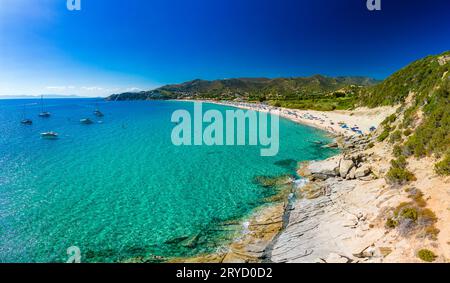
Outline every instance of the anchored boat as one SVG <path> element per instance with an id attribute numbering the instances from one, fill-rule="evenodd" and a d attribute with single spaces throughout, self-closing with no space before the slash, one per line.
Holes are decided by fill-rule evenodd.
<path id="1" fill-rule="evenodd" d="M 26 125 L 32 125 L 33 121 L 32 123 L 32 120 L 28 119 L 23 119 L 22 121 L 21 119 L 21 124 Z"/>
<path id="2" fill-rule="evenodd" d="M 33 123 L 31 119 L 25 118 L 26 116 L 26 112 L 25 105 L 24 105 L 22 117 L 21 124 L 26 125 L 32 125 L 32 123 Z"/>
<path id="3" fill-rule="evenodd" d="M 81 119 L 80 122 L 82 124 L 89 125 L 87 124 L 92 124 L 93 122 L 91 119 L 87 118 L 83 119 Z"/>
<path id="4" fill-rule="evenodd" d="M 58 137 L 58 133 L 51 131 L 49 132 L 45 132 L 40 134 L 42 138 L 49 139 L 57 139 Z"/>
<path id="5" fill-rule="evenodd" d="M 41 95 L 41 112 L 39 113 L 39 117 L 43 118 L 47 118 L 51 116 L 50 112 L 44 111 L 44 108 L 43 95 Z"/>

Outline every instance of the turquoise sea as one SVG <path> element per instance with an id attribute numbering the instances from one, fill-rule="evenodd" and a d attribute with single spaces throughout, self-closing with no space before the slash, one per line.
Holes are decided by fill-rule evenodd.
<path id="1" fill-rule="evenodd" d="M 74 245 L 80 248 L 83 262 L 113 262 L 152 255 L 165 256 L 190 256 L 200 253 L 213 251 L 230 241 L 230 233 L 221 229 L 223 222 L 240 220 L 262 204 L 265 198 L 273 194 L 273 190 L 263 188 L 253 182 L 254 176 L 274 176 L 286 173 L 294 174 L 295 161 L 327 158 L 336 152 L 330 149 L 323 149 L 313 141 L 329 141 L 324 132 L 280 118 L 280 151 L 275 157 L 261 157 L 258 146 L 173 146 L 170 138 L 173 125 L 170 120 L 173 111 L 180 109 L 194 110 L 191 102 L 158 101 L 144 102 L 108 102 L 89 99 L 49 99 L 45 101 L 45 109 L 53 114 L 50 119 L 37 118 L 40 109 L 39 100 L 0 100 L 0 262 L 66 262 L 67 248 Z M 50 130 L 58 132 L 61 137 L 56 140 L 41 139 L 39 133 Z M 105 115 L 100 124 L 92 113 L 97 104 Z M 232 108 L 204 103 L 203 108 L 223 111 Z M 25 116 L 33 119 L 33 126 L 20 125 L 25 107 Z M 91 125 L 81 125 L 79 119 L 89 117 L 96 122 Z"/>

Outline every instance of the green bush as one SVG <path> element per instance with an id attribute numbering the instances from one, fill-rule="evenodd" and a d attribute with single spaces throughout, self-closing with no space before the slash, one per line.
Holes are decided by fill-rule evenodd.
<path id="1" fill-rule="evenodd" d="M 398 158 L 402 156 L 403 156 L 403 150 L 401 146 L 399 145 L 395 145 L 393 149 L 393 155 Z"/>
<path id="2" fill-rule="evenodd" d="M 378 136 L 377 140 L 380 142 L 383 142 L 389 135 L 391 130 L 390 126 L 386 125 L 385 125 L 382 133 Z"/>
<path id="3" fill-rule="evenodd" d="M 391 218 L 388 218 L 385 225 L 388 228 L 394 228 L 398 226 L 398 221 L 395 220 Z"/>
<path id="4" fill-rule="evenodd" d="M 450 154 L 447 154 L 443 160 L 435 164 L 435 170 L 439 175 L 443 175 L 445 176 L 450 175 Z"/>
<path id="5" fill-rule="evenodd" d="M 409 208 L 405 208 L 400 212 L 400 216 L 405 219 L 410 219 L 414 221 L 417 221 L 418 217 L 418 213 L 416 209 L 411 207 L 407 207 Z"/>
<path id="6" fill-rule="evenodd" d="M 406 136 L 410 136 L 412 132 L 412 130 L 408 128 L 409 129 L 404 130 L 403 135 Z"/>
<path id="7" fill-rule="evenodd" d="M 392 184 L 403 184 L 408 182 L 415 181 L 417 180 L 413 173 L 409 171 L 406 169 L 398 167 L 391 167 L 387 173 L 386 176 L 387 181 Z"/>
<path id="8" fill-rule="evenodd" d="M 395 168 L 399 168 L 404 169 L 406 168 L 407 164 L 406 158 L 404 156 L 400 156 L 395 160 L 391 160 L 391 167 Z"/>
<path id="9" fill-rule="evenodd" d="M 400 140 L 401 140 L 402 136 L 402 133 L 398 130 L 394 131 L 390 136 L 390 140 L 389 140 L 392 144 Z"/>
<path id="10" fill-rule="evenodd" d="M 426 262 L 434 262 L 437 257 L 433 252 L 427 249 L 422 249 L 418 252 L 417 256 L 422 260 Z"/>

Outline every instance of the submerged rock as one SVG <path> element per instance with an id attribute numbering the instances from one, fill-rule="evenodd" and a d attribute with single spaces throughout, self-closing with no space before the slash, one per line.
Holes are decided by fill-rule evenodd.
<path id="1" fill-rule="evenodd" d="M 286 174 L 288 175 L 274 176 L 255 176 L 253 179 L 253 183 L 261 186 L 267 188 L 275 187 L 290 184 L 294 181 L 294 178 L 290 175 Z"/>

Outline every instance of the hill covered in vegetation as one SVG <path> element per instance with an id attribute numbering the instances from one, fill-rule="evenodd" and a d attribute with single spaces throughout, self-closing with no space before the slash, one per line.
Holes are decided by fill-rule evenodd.
<path id="1" fill-rule="evenodd" d="M 108 98 L 110 100 L 140 100 L 163 99 L 193 99 L 240 100 L 260 102 L 265 101 L 269 103 L 291 108 L 312 108 L 324 110 L 345 109 L 353 105 L 354 99 L 361 87 L 375 85 L 378 81 L 365 77 L 339 77 L 333 78 L 319 75 L 310 77 L 286 78 L 277 78 L 273 79 L 263 78 L 245 78 L 229 79 L 209 81 L 199 79 L 179 84 L 167 85 L 154 90 L 135 93 L 131 93 L 115 94 Z"/>
<path id="2" fill-rule="evenodd" d="M 383 124 L 384 130 L 377 139 L 381 141 L 387 140 L 393 145 L 395 160 L 388 175 L 393 181 L 402 182 L 408 181 L 413 177 L 405 169 L 405 160 L 408 156 L 422 157 L 431 156 L 437 159 L 435 167 L 437 173 L 443 175 L 450 175 L 450 52 L 446 52 L 439 55 L 426 57 L 413 63 L 394 74 L 379 85 L 367 88 L 360 96 L 360 105 L 373 107 L 384 105 L 400 105 L 396 113 L 387 118 Z"/>

